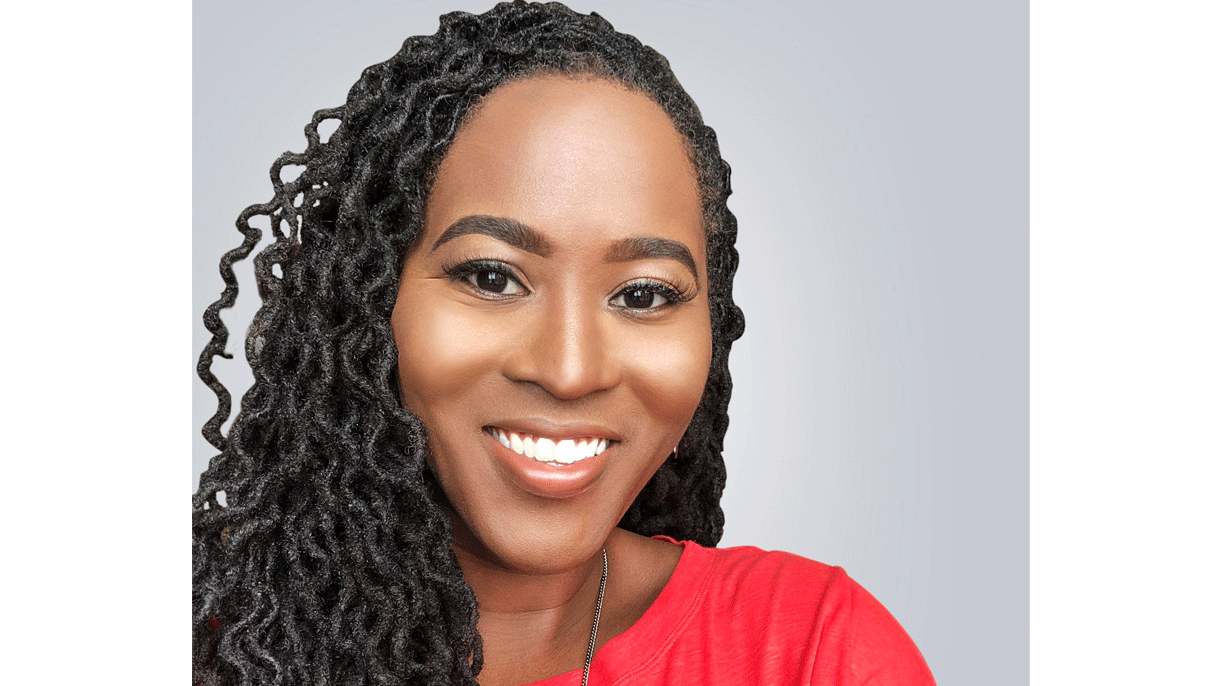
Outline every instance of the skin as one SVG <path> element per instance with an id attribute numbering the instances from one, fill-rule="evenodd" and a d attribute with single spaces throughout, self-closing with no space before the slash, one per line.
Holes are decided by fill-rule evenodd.
<path id="1" fill-rule="evenodd" d="M 583 667 L 605 548 L 611 565 L 597 644 L 621 634 L 644 613 L 670 578 L 681 548 L 615 528 L 619 519 L 681 438 L 699 402 L 708 375 L 712 345 L 706 283 L 706 247 L 697 182 L 682 140 L 665 113 L 648 97 L 604 80 L 547 75 L 514 82 L 494 90 L 463 125 L 440 168 L 428 202 L 423 230 L 407 255 L 392 323 L 399 352 L 399 383 L 404 405 L 420 417 L 429 433 L 432 470 L 442 488 L 454 532 L 455 552 L 478 601 L 486 664 L 478 680 L 485 686 L 524 684 Z M 548 492 L 512 470 L 500 444 L 484 429 L 520 423 L 595 432 L 615 438 L 592 477 L 575 492 Z M 527 227 L 528 241 L 511 241 L 471 217 L 495 217 Z M 493 259 L 496 267 L 455 272 L 455 265 Z M 655 282 L 683 296 L 670 300 L 648 290 Z M 692 265 L 656 245 L 684 246 Z M 624 251 L 624 245 L 653 246 L 653 251 Z"/>

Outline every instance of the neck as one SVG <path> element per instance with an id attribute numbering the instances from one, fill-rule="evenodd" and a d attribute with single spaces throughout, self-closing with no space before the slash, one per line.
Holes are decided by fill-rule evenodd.
<path id="1" fill-rule="evenodd" d="M 479 683 L 493 683 L 501 680 L 486 681 L 494 674 L 512 673 L 527 674 L 526 670 L 540 669 L 543 677 L 579 668 L 584 662 L 600 584 L 603 560 L 600 546 L 592 557 L 569 568 L 545 573 L 512 569 L 479 543 L 459 519 L 453 516 L 454 551 L 466 581 L 474 592 L 479 610 L 478 629 L 484 643 L 485 668 Z M 506 679 L 503 683 L 529 683 L 514 676 Z"/>
<path id="2" fill-rule="evenodd" d="M 480 615 L 538 615 L 574 606 L 591 610 L 597 594 L 602 570 L 601 548 L 594 557 L 572 568 L 552 573 L 537 573 L 512 570 L 476 552 L 455 543 L 454 549 L 466 581 L 472 587 L 478 602 Z"/>

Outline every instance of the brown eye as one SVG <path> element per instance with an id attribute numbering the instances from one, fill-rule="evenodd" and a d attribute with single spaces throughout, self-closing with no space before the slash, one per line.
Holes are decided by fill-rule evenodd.
<path id="1" fill-rule="evenodd" d="M 475 276 L 476 286 L 481 289 L 493 293 L 502 294 L 507 288 L 509 284 L 509 278 L 501 272 L 486 270 L 478 272 Z"/>
<path id="2" fill-rule="evenodd" d="M 638 284 L 630 285 L 617 293 L 610 302 L 614 306 L 630 310 L 648 310 L 655 311 L 681 301 L 681 297 L 670 288 L 659 283 L 643 282 Z"/>
<path id="3" fill-rule="evenodd" d="M 651 308 L 657 295 L 651 291 L 640 288 L 634 288 L 624 292 L 623 296 L 624 306 L 635 309 L 646 309 Z"/>
<path id="4" fill-rule="evenodd" d="M 484 296 L 511 296 L 524 295 L 528 293 L 510 267 L 496 261 L 476 260 L 453 266 L 444 266 L 444 270 L 454 282 L 461 282 L 474 289 Z"/>

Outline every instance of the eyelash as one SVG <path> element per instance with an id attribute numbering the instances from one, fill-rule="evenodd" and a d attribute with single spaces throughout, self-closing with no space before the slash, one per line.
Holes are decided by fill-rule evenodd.
<path id="1" fill-rule="evenodd" d="M 442 269 L 452 282 L 469 281 L 469 277 L 486 272 L 500 273 L 524 289 L 520 279 L 518 279 L 511 267 L 499 261 L 482 259 L 474 259 L 458 263 L 442 265 Z M 476 289 L 483 290 L 473 283 L 469 283 Z M 499 294 L 483 291 L 495 296 L 501 296 Z"/>
<path id="2" fill-rule="evenodd" d="M 632 291 L 637 290 L 655 294 L 664 298 L 667 302 L 657 307 L 645 308 L 629 308 L 624 305 L 616 306 L 626 310 L 641 312 L 649 312 L 664 309 L 668 307 L 687 302 L 692 299 L 693 294 L 681 293 L 668 285 L 651 279 L 644 279 L 630 282 L 612 296 L 612 301 L 617 300 Z"/>
<path id="3" fill-rule="evenodd" d="M 470 277 L 486 272 L 500 273 L 524 290 L 527 290 L 512 268 L 500 261 L 481 259 L 473 259 L 457 263 L 443 265 L 442 270 L 452 282 L 465 281 L 471 287 L 482 292 L 486 297 L 501 298 L 513 296 L 495 293 L 481 288 L 471 281 Z M 639 290 L 661 296 L 667 302 L 656 307 L 646 308 L 631 308 L 624 306 L 614 306 L 621 309 L 636 312 L 648 312 L 657 311 L 690 301 L 694 297 L 694 293 L 687 291 L 680 291 L 667 284 L 651 279 L 639 279 L 626 285 L 615 293 L 610 300 L 616 300 L 634 290 Z"/>

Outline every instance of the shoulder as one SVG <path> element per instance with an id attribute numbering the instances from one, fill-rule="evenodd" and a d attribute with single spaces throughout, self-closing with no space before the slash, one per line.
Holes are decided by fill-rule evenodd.
<path id="1" fill-rule="evenodd" d="M 876 683 L 933 684 L 926 662 L 904 629 L 879 601 L 840 568 L 788 553 L 748 547 L 713 549 L 695 547 L 689 550 L 706 565 L 704 596 L 700 602 L 706 625 L 723 627 L 745 643 L 745 653 L 758 656 L 761 672 L 768 672 L 771 664 L 786 662 L 785 671 L 789 677 L 794 671 L 805 676 L 796 683 L 821 684 L 861 684 Z"/>
<path id="2" fill-rule="evenodd" d="M 724 586 L 733 586 L 745 589 L 760 586 L 789 588 L 804 595 L 818 596 L 825 592 L 841 586 L 850 586 L 854 584 L 841 567 L 836 567 L 782 551 L 768 551 L 749 546 L 726 548 L 696 548 L 693 553 L 709 556 L 715 582 Z"/>
<path id="3" fill-rule="evenodd" d="M 754 547 L 710 548 L 691 547 L 688 542 L 688 554 L 706 568 L 704 596 L 701 603 L 706 612 L 723 615 L 722 620 L 738 625 L 741 630 L 780 629 L 784 635 L 814 634 L 825 624 L 842 618 L 844 608 L 851 605 L 863 590 L 840 568 L 781 551 L 765 551 Z"/>
<path id="4" fill-rule="evenodd" d="M 824 600 L 845 593 L 849 595 L 859 587 L 842 569 L 783 551 L 768 551 L 749 546 L 726 548 L 705 548 L 691 542 L 684 542 L 683 563 L 700 569 L 710 599 L 729 601 L 740 607 L 773 605 L 772 599 L 781 595 L 789 604 L 796 603 L 802 608 L 821 605 Z"/>

